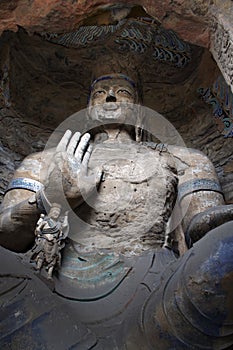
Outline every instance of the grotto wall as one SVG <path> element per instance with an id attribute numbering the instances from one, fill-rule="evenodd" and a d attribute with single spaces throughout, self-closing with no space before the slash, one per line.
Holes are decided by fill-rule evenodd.
<path id="1" fill-rule="evenodd" d="M 28 154 L 42 150 L 50 134 L 67 117 L 86 106 L 90 83 L 95 76 L 113 71 L 120 71 L 140 79 L 144 104 L 165 116 L 176 128 L 183 138 L 187 146 L 199 149 L 209 156 L 215 165 L 225 196 L 227 203 L 233 203 L 233 154 L 232 139 L 233 135 L 232 62 L 232 30 L 230 25 L 233 14 L 231 1 L 207 0 L 141 1 L 140 5 L 131 1 L 116 4 L 112 1 L 95 1 L 27 0 L 7 1 L 3 0 L 0 5 L 0 24 L 1 38 L 0 67 L 1 71 L 0 88 L 0 147 L 1 181 L 0 190 L 2 196 L 9 180 L 20 161 Z"/>

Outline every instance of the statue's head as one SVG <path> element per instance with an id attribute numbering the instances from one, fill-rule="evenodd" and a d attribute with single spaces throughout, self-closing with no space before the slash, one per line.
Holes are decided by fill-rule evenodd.
<path id="1" fill-rule="evenodd" d="M 138 103 L 138 94 L 136 84 L 131 78 L 123 74 L 119 73 L 114 73 L 107 75 L 101 76 L 93 81 L 90 90 L 89 103 L 99 104 L 100 103 L 108 102 L 112 100 L 115 102 L 128 101 L 126 102 Z"/>
<path id="2" fill-rule="evenodd" d="M 49 212 L 49 217 L 50 217 L 55 220 L 59 218 L 61 211 L 61 205 L 56 203 L 52 203 L 52 205 Z"/>
<path id="3" fill-rule="evenodd" d="M 113 74 L 109 75 L 102 76 L 93 81 L 91 86 L 89 99 L 88 106 L 89 115 L 92 120 L 104 121 L 108 120 L 117 123 L 124 122 L 125 118 L 125 112 L 127 115 L 129 109 L 131 109 L 133 104 L 138 104 L 139 100 L 138 95 L 136 84 L 132 79 L 123 74 Z"/>

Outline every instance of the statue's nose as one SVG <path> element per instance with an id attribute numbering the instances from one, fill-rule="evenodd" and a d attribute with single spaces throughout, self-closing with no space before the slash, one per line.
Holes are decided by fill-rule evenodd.
<path id="1" fill-rule="evenodd" d="M 116 98 L 115 94 L 113 90 L 109 90 L 108 95 L 106 98 L 106 102 L 116 102 Z"/>

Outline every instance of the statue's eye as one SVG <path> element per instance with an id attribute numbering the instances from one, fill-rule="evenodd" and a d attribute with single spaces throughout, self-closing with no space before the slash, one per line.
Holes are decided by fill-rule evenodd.
<path id="1" fill-rule="evenodd" d="M 123 95 L 130 97 L 132 96 L 132 94 L 129 90 L 125 89 L 119 89 L 117 92 L 118 94 Z"/>
<path id="2" fill-rule="evenodd" d="M 106 92 L 105 90 L 98 90 L 94 92 L 93 97 L 96 98 L 97 98 L 104 95 Z"/>

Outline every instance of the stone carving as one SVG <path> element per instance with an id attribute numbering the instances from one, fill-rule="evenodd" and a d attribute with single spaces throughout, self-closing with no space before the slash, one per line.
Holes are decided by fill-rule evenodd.
<path id="1" fill-rule="evenodd" d="M 213 114 L 219 129 L 224 136 L 225 137 L 233 137 L 233 95 L 230 88 L 226 83 L 221 75 L 215 82 L 211 88 L 200 88 L 199 91 L 204 101 L 212 105 L 213 109 Z"/>
<path id="2" fill-rule="evenodd" d="M 40 218 L 37 223 L 35 231 L 35 245 L 32 249 L 32 258 L 30 258 L 36 262 L 36 269 L 40 271 L 44 265 L 48 273 L 46 278 L 50 279 L 52 278 L 53 270 L 60 267 L 61 263 L 61 251 L 65 245 L 65 239 L 68 235 L 69 226 L 68 225 L 68 212 L 61 218 L 61 206 L 53 202 L 49 213 L 46 217 L 45 214 L 41 214 Z"/>
<path id="3" fill-rule="evenodd" d="M 7 108 L 11 106 L 10 98 L 9 79 L 9 68 L 7 64 L 4 64 L 0 72 L 0 109 L 6 107 L 8 107 Z"/>
<path id="4" fill-rule="evenodd" d="M 75 31 L 70 33 L 66 33 L 61 35 L 45 34 L 44 37 L 48 41 L 68 47 L 79 48 L 86 47 L 89 45 L 95 45 L 98 40 L 98 44 L 102 41 L 110 40 L 116 44 L 115 46 L 118 51 L 132 51 L 138 54 L 144 53 L 153 47 L 152 54 L 153 59 L 166 62 L 180 68 L 185 66 L 191 59 L 191 50 L 189 44 L 178 38 L 178 36 L 171 30 L 165 30 L 153 19 L 144 17 L 140 17 L 136 19 L 123 19 L 114 25 L 90 26 L 82 26 Z"/>
<path id="5" fill-rule="evenodd" d="M 212 40 L 211 51 L 224 77 L 227 83 L 232 89 L 233 85 L 233 36 L 230 24 L 226 19 L 223 23 L 219 14 L 217 21 L 216 17 L 212 23 Z"/>
<path id="6" fill-rule="evenodd" d="M 34 276 L 29 267 L 17 260 L 15 253 L 0 249 L 2 255 L 1 294 L 5 298 L 2 307 L 5 316 L 4 325 L 5 332 L 0 339 L 2 348 L 21 341 L 30 331 L 30 337 L 26 337 L 28 348 L 45 347 L 52 348 L 59 338 L 58 349 L 74 348 L 85 349 L 148 349 L 157 347 L 161 350 L 176 349 L 225 349 L 232 345 L 233 321 L 232 293 L 233 249 L 232 226 L 233 206 L 225 204 L 213 165 L 203 153 L 192 149 L 143 141 L 143 115 L 135 113 L 140 111 L 137 86 L 131 79 L 122 74 L 110 74 L 96 79 L 92 85 L 88 108 L 88 120 L 94 122 L 94 128 L 84 135 L 67 130 L 55 149 L 49 149 L 29 156 L 18 169 L 3 202 L 1 216 L 0 237 L 2 246 L 18 252 L 30 249 L 34 240 L 34 230 L 41 213 L 47 213 L 53 202 L 60 203 L 63 209 L 68 205 L 74 215 L 70 220 L 70 240 L 62 252 L 62 265 L 54 279 L 54 293 L 44 287 L 43 283 Z M 64 308 L 69 315 L 64 331 L 64 322 L 60 322 Z M 29 168 L 40 162 L 40 176 Z M 30 177 L 30 189 L 27 181 L 21 181 L 21 189 L 16 179 Z M 41 188 L 35 193 L 33 181 L 41 181 Z M 17 319 L 17 315 L 22 309 L 25 316 Z M 36 307 L 42 305 L 41 311 Z M 180 217 L 180 222 L 174 223 Z"/>

